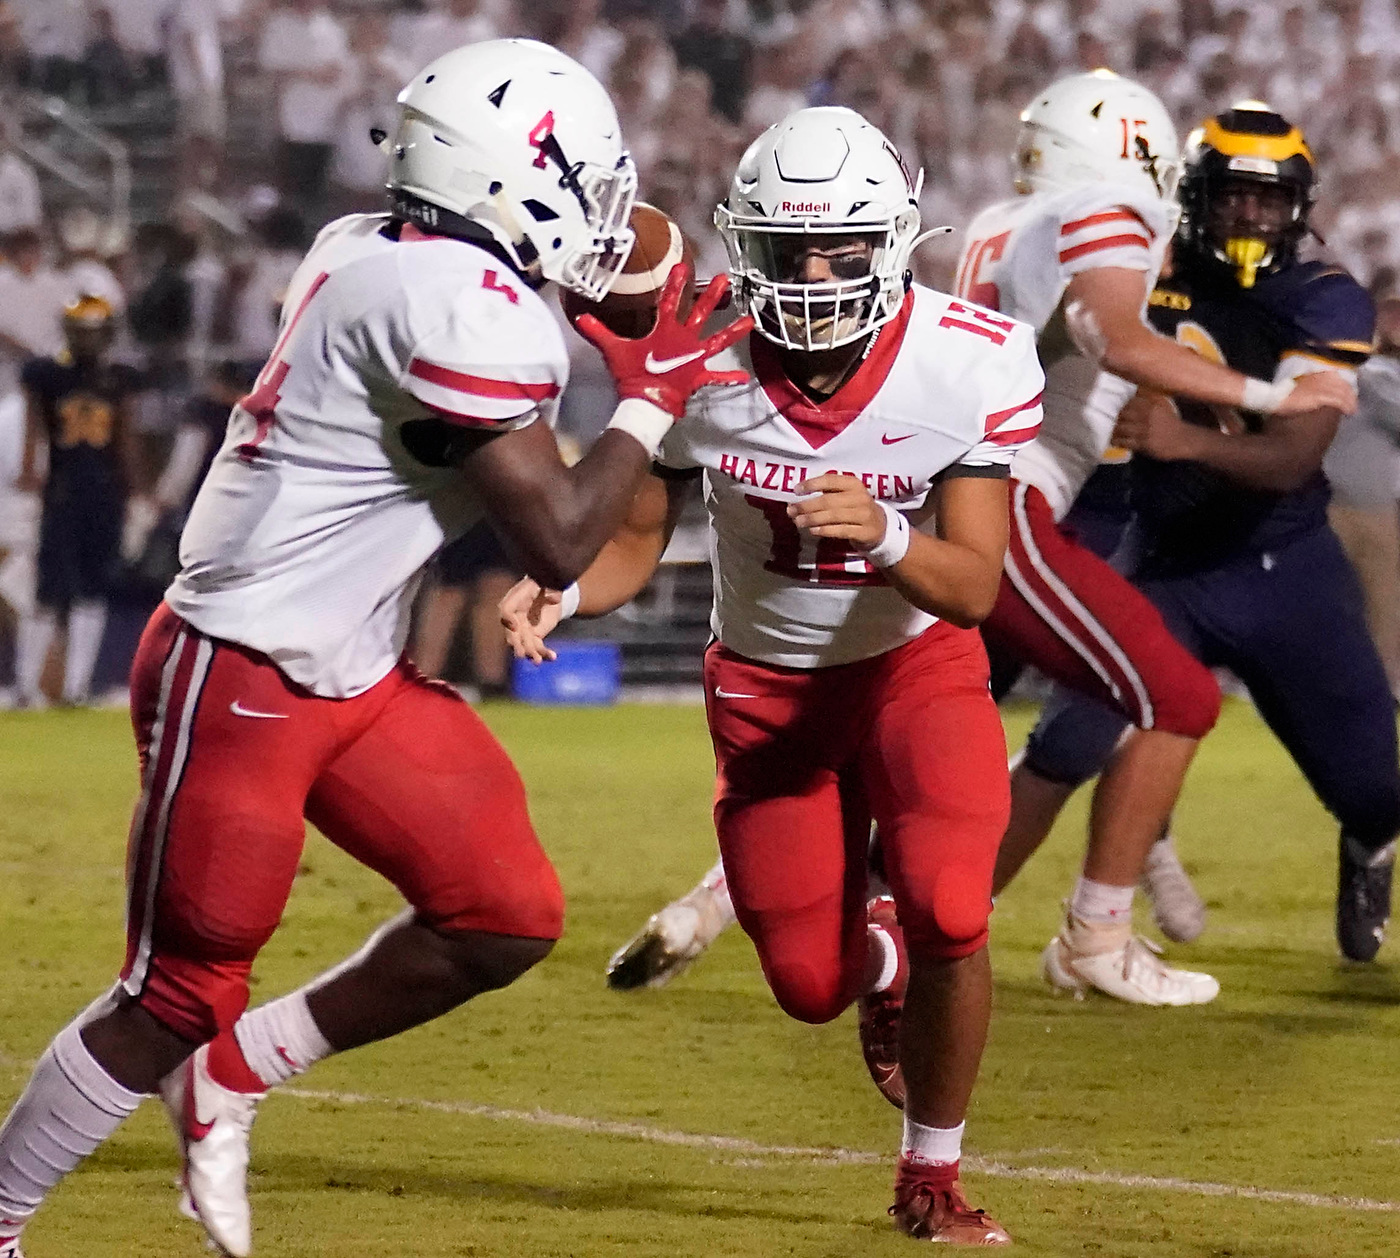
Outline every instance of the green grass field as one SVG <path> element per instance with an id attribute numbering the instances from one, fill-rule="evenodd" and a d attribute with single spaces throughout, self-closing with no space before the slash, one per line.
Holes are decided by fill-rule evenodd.
<path id="1" fill-rule="evenodd" d="M 808 1258 L 909 1253 L 885 1216 L 899 1119 L 865 1078 L 851 1015 L 817 1029 L 786 1020 L 769 998 L 746 940 L 732 931 L 692 970 L 666 990 L 618 996 L 602 985 L 605 958 L 654 908 L 692 883 L 714 854 L 708 815 L 712 762 L 700 709 L 628 707 L 596 712 L 492 707 L 486 714 L 524 771 L 538 828 L 560 869 L 571 904 L 566 937 L 550 959 L 512 988 L 398 1040 L 329 1061 L 265 1104 L 254 1137 L 256 1251 L 263 1258 L 328 1256 L 797 1255 Z M 992 926 L 998 997 L 991 1042 L 968 1130 L 970 1192 L 1009 1227 L 1025 1255 L 1285 1257 L 1400 1254 L 1400 941 L 1366 970 L 1341 965 L 1331 937 L 1336 831 L 1249 708 L 1233 703 L 1201 754 L 1178 819 L 1179 844 L 1213 910 L 1201 943 L 1171 955 L 1220 977 L 1222 996 L 1204 1009 L 1152 1010 L 1051 998 L 1036 971 L 1077 864 L 1083 812 L 1078 808 L 999 906 Z M 57 713 L 0 717 L 0 873 L 8 964 L 0 988 L 0 1102 L 8 1104 L 52 1033 L 110 982 L 120 954 L 122 852 L 136 769 L 123 713 Z M 175 1152 L 161 1113 L 149 1104 L 54 1195 L 25 1238 L 29 1258 L 198 1254 L 203 1236 L 174 1212 Z M 341 957 L 397 905 L 394 892 L 314 836 L 281 932 L 259 962 L 254 1001 L 285 991 Z M 1008 715 L 1011 737 L 1024 733 L 1029 712 Z"/>

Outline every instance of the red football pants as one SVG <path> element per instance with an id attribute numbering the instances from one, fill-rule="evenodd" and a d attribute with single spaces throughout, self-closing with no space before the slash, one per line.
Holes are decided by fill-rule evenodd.
<path id="1" fill-rule="evenodd" d="M 132 667 L 132 710 L 143 780 L 129 841 L 127 951 L 121 985 L 159 1021 L 189 1040 L 206 1041 L 233 1025 L 247 1004 L 250 966 L 281 918 L 300 861 L 306 818 L 342 849 L 392 882 L 428 925 L 445 933 L 477 931 L 555 940 L 562 930 L 563 893 L 528 819 L 523 784 L 506 754 L 469 705 L 404 662 L 366 693 L 344 701 L 319 697 L 292 683 L 260 653 L 206 638 L 162 605 L 146 627 Z"/>
<path id="2" fill-rule="evenodd" d="M 1220 712 L 1221 696 L 1212 674 L 1171 633 L 1157 609 L 1133 584 L 1060 527 L 1041 491 L 1013 479 L 1009 544 L 996 606 L 980 630 L 990 646 L 1034 666 L 1046 676 L 1121 712 L 1137 726 L 1200 739 L 1212 728 Z"/>
<path id="3" fill-rule="evenodd" d="M 867 955 L 866 870 L 871 819 L 879 825 L 885 870 L 910 950 L 917 954 L 957 959 L 985 945 L 995 856 L 1009 816 L 1009 789 L 1003 728 L 988 689 L 988 663 L 978 633 L 940 623 L 903 647 L 865 661 L 810 671 L 760 664 L 714 643 L 705 654 L 706 702 L 719 771 L 714 816 L 725 872 L 739 922 L 754 942 L 767 980 L 783 1010 L 806 1022 L 829 1022 L 859 995 Z"/>

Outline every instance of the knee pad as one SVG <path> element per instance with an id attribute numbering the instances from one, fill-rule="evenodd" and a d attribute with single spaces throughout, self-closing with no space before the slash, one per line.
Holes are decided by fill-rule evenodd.
<path id="1" fill-rule="evenodd" d="M 1098 774 L 1109 759 L 1128 721 L 1112 709 L 1058 687 L 1027 741 L 1024 762 L 1027 768 L 1048 781 L 1076 787 Z"/>
<path id="2" fill-rule="evenodd" d="M 910 950 L 942 959 L 956 959 L 976 952 L 987 943 L 990 911 L 990 869 L 963 863 L 949 863 L 939 870 L 928 893 L 918 903 L 898 905 L 899 917 Z"/>
<path id="3" fill-rule="evenodd" d="M 1222 697 L 1214 676 L 1203 666 L 1182 672 L 1162 694 L 1152 694 L 1154 709 L 1153 728 L 1199 741 L 1214 727 L 1221 711 Z"/>
<path id="4" fill-rule="evenodd" d="M 852 1002 L 854 995 L 847 992 L 840 981 L 801 966 L 785 966 L 781 968 L 764 966 L 765 975 L 776 1000 L 785 1013 L 797 1020 L 816 1025 L 828 1023 L 840 1015 Z"/>

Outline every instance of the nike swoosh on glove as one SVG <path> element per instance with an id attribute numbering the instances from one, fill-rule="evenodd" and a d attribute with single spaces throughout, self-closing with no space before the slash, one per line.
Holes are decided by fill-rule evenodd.
<path id="1" fill-rule="evenodd" d="M 654 404 L 678 419 L 683 417 L 687 401 L 699 388 L 713 384 L 744 384 L 749 378 L 745 371 L 710 371 L 705 362 L 747 334 L 753 327 L 753 318 L 744 316 L 708 338 L 701 336 L 704 324 L 728 292 L 729 277 L 722 273 L 710 281 L 683 322 L 677 317 L 681 294 L 691 281 L 690 267 L 680 262 L 670 272 L 659 299 L 655 328 L 643 338 L 627 338 L 616 335 L 591 314 L 581 315 L 576 322 L 577 330 L 599 349 L 616 384 L 620 398 L 638 398 Z"/>

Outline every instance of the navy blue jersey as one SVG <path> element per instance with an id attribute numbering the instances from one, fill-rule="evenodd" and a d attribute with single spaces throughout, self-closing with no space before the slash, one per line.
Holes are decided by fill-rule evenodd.
<path id="1" fill-rule="evenodd" d="M 1226 268 L 1185 255 L 1171 276 L 1162 278 L 1150 298 L 1149 318 L 1158 331 L 1248 375 L 1272 381 L 1284 356 L 1299 355 L 1333 366 L 1353 369 L 1365 361 L 1372 349 L 1375 310 L 1368 295 L 1345 270 L 1320 261 L 1299 262 L 1260 277 L 1252 289 L 1241 288 Z M 1133 505 L 1143 529 L 1145 573 L 1187 572 L 1213 566 L 1243 554 L 1268 552 L 1325 523 L 1328 488 L 1321 470 L 1298 490 L 1283 495 L 1250 489 L 1198 463 L 1157 461 L 1140 455 L 1133 459 Z M 1213 407 L 1181 400 L 1179 408 L 1185 421 L 1216 428 L 1220 421 Z M 1258 431 L 1262 423 L 1258 415 L 1240 414 L 1250 431 Z"/>
<path id="2" fill-rule="evenodd" d="M 49 445 L 49 482 L 51 486 L 89 486 L 96 490 L 123 486 L 123 469 L 116 441 L 120 409 L 124 400 L 140 388 L 140 377 L 132 367 L 119 363 L 76 363 L 66 356 L 30 359 L 21 370 L 21 381 L 34 399 Z"/>

